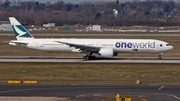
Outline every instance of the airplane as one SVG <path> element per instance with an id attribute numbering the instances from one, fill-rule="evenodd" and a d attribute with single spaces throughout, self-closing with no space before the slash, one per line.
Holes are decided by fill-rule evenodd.
<path id="1" fill-rule="evenodd" d="M 14 17 L 9 17 L 10 22 L 17 40 L 12 40 L 8 43 L 11 45 L 23 47 L 36 50 L 50 52 L 78 52 L 87 54 L 82 58 L 86 60 L 95 59 L 95 56 L 91 54 L 97 54 L 104 58 L 111 58 L 118 55 L 118 53 L 159 53 L 159 55 L 158 59 L 161 59 L 161 55 L 165 52 L 169 51 L 173 49 L 172 45 L 164 41 L 153 39 L 85 39 L 75 38 L 77 39 L 71 38 L 56 38 L 52 39 L 38 38 L 34 38 Z"/>

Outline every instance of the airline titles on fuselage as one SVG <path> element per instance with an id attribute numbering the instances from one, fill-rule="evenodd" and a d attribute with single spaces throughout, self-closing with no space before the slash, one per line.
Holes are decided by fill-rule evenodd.
<path id="1" fill-rule="evenodd" d="M 155 41 L 151 42 L 150 41 L 146 42 L 127 42 L 119 41 L 121 42 L 116 42 L 115 46 L 117 47 L 115 48 L 152 48 L 150 49 L 155 48 L 156 44 Z"/>

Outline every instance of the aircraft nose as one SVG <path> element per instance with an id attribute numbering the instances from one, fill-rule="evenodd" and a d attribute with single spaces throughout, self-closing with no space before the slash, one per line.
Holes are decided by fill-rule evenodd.
<path id="1" fill-rule="evenodd" d="M 171 51 L 173 48 L 173 46 L 171 46 Z"/>
<path id="2" fill-rule="evenodd" d="M 173 46 L 171 46 L 170 45 L 169 50 L 172 50 L 173 48 Z"/>
<path id="3" fill-rule="evenodd" d="M 166 42 L 166 47 L 167 51 L 174 49 L 173 48 L 173 46 L 171 44 L 167 43 Z"/>

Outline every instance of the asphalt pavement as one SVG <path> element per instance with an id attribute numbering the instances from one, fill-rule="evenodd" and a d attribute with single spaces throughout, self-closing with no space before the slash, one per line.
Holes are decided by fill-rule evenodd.
<path id="1" fill-rule="evenodd" d="M 83 100 L 87 99 L 91 100 L 96 99 L 101 99 L 106 98 L 110 96 L 114 96 L 118 93 L 122 95 L 120 96 L 133 96 L 144 97 L 150 101 L 180 101 L 180 86 L 178 85 L 166 85 L 162 87 L 162 85 L 75 85 L 71 84 L 73 85 L 0 85 L 0 96 L 7 97 L 13 97 L 11 96 L 18 97 L 44 97 L 50 97 L 65 98 L 79 100 Z"/>
<path id="2" fill-rule="evenodd" d="M 157 59 L 156 57 L 127 57 L 106 58 L 97 57 L 96 59 L 92 60 L 85 60 L 81 58 L 83 57 L 61 57 L 45 56 L 0 56 L 0 62 L 79 62 L 88 63 L 86 62 L 91 63 L 180 63 L 180 58 L 169 57 L 165 57 L 161 59 Z"/>

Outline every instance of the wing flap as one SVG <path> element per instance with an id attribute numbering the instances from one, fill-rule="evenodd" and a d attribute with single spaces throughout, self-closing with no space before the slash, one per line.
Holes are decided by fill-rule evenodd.
<path id="1" fill-rule="evenodd" d="M 81 44 L 77 44 L 66 42 L 58 41 L 54 41 L 60 43 L 65 44 L 71 47 L 76 47 L 74 48 L 79 49 L 84 51 L 88 50 L 93 51 L 99 51 L 100 49 L 100 47 L 94 46 L 89 46 Z"/>

